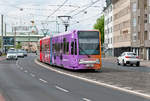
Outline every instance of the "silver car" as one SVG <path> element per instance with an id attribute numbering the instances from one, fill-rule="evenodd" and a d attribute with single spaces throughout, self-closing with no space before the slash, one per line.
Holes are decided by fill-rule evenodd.
<path id="1" fill-rule="evenodd" d="M 24 58 L 24 54 L 23 50 L 19 49 L 18 51 L 17 49 L 17 53 L 18 57 L 20 57 Z"/>
<path id="2" fill-rule="evenodd" d="M 13 59 L 17 60 L 18 59 L 17 54 L 18 53 L 14 50 L 9 50 L 7 53 L 6 59 L 9 60 L 9 59 Z"/>
<path id="3" fill-rule="evenodd" d="M 117 63 L 118 65 L 122 64 L 124 66 L 128 64 L 130 64 L 132 67 L 135 63 L 136 66 L 140 66 L 140 61 L 139 56 L 135 55 L 137 54 L 133 52 L 125 52 L 121 54 L 122 55 L 117 58 Z"/>

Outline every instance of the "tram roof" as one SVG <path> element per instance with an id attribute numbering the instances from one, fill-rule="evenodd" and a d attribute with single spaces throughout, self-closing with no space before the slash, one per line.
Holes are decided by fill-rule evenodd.
<path id="1" fill-rule="evenodd" d="M 69 34 L 72 33 L 74 33 L 80 31 L 99 31 L 94 29 L 92 30 L 74 30 L 61 33 L 50 36 L 45 37 L 39 40 L 44 40 L 52 37 L 56 37 Z"/>

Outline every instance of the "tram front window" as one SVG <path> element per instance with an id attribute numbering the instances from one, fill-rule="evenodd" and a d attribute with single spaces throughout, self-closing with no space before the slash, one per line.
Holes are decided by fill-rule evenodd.
<path id="1" fill-rule="evenodd" d="M 78 32 L 79 44 L 79 54 L 82 55 L 99 55 L 100 53 L 99 38 L 99 32 L 95 31 L 80 31 Z"/>

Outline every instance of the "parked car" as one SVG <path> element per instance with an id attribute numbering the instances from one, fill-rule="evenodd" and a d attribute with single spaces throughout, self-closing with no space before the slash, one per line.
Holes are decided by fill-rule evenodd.
<path id="1" fill-rule="evenodd" d="M 20 49 L 16 51 L 18 52 L 17 53 L 18 57 L 20 57 L 24 58 L 24 51 Z"/>
<path id="2" fill-rule="evenodd" d="M 14 50 L 9 50 L 7 53 L 6 59 L 9 60 L 9 59 L 13 59 L 17 60 L 18 58 L 17 52 Z"/>
<path id="3" fill-rule="evenodd" d="M 140 61 L 139 56 L 135 55 L 137 54 L 133 52 L 125 52 L 121 54 L 122 55 L 117 58 L 117 63 L 118 65 L 122 64 L 124 66 L 128 64 L 130 64 L 132 67 L 135 63 L 136 66 L 140 66 Z"/>
<path id="4" fill-rule="evenodd" d="M 8 50 L 17 50 L 15 48 L 11 48 Z"/>

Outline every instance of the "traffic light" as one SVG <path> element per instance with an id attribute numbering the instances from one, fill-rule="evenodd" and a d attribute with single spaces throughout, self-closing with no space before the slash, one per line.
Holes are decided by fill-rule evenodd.
<path id="1" fill-rule="evenodd" d="M 31 23 L 34 24 L 34 21 L 32 19 Z"/>

